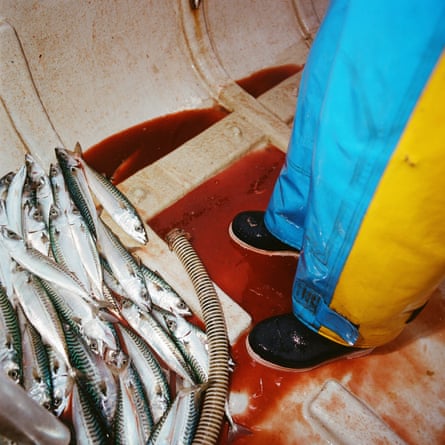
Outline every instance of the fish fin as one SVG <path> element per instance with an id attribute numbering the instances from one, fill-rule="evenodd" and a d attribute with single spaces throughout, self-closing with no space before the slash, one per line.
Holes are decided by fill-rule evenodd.
<path id="1" fill-rule="evenodd" d="M 237 438 L 248 435 L 252 434 L 252 431 L 248 428 L 242 425 L 235 422 L 230 412 L 229 405 L 228 401 L 226 401 L 225 408 L 225 415 L 228 425 L 228 431 L 227 444 L 233 443 Z"/>
<path id="2" fill-rule="evenodd" d="M 115 309 L 107 307 L 108 310 L 99 310 L 99 311 L 98 315 L 101 320 L 112 323 L 117 323 L 121 321 L 121 318 L 113 312 L 108 311 Z"/>
<path id="3" fill-rule="evenodd" d="M 143 263 L 140 257 L 135 253 L 132 254 L 139 268 L 140 268 Z M 138 247 L 134 247 L 131 249 L 135 252 L 137 252 Z"/>
<path id="4" fill-rule="evenodd" d="M 78 155 L 82 158 L 83 158 L 83 152 L 81 146 L 79 142 L 76 142 L 73 152 Z"/>
<path id="5" fill-rule="evenodd" d="M 245 436 L 253 434 L 253 432 L 248 428 L 235 422 L 232 422 L 232 424 L 229 424 L 227 439 L 227 444 L 229 445 L 231 444 L 239 438 Z"/>

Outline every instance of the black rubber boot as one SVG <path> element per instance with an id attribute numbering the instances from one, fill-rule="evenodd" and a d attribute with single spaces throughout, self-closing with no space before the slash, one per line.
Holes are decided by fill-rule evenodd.
<path id="1" fill-rule="evenodd" d="M 292 314 L 286 314 L 269 318 L 256 325 L 247 337 L 247 350 L 253 359 L 266 366 L 277 369 L 300 372 L 309 370 L 342 358 L 352 358 L 369 354 L 373 349 L 363 349 L 344 346 L 328 339 L 311 330 L 302 323 Z"/>
<path id="2" fill-rule="evenodd" d="M 265 211 L 244 211 L 235 216 L 229 228 L 229 233 L 231 237 L 236 243 L 249 250 L 266 255 L 299 256 L 299 250 L 296 249 L 282 242 L 269 232 L 264 223 Z"/>

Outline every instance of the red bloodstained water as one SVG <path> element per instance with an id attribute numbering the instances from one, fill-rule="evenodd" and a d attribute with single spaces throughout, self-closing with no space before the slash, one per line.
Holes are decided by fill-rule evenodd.
<path id="1" fill-rule="evenodd" d="M 161 158 L 200 133 L 229 114 L 220 107 L 214 108 L 182 111 L 148 121 L 125 130 L 106 139 L 87 150 L 84 156 L 86 160 L 93 168 L 111 178 L 116 185 L 146 166 Z"/>
<path id="2" fill-rule="evenodd" d="M 160 117 L 140 124 L 113 135 L 86 150 L 84 157 L 91 166 L 101 173 L 112 179 L 114 184 L 118 184 L 138 171 L 166 155 L 178 147 L 199 134 L 226 116 L 229 113 L 220 107 L 214 107 L 205 109 L 187 110 Z M 291 64 L 265 69 L 236 82 L 250 94 L 257 97 L 290 76 L 301 70 L 301 66 Z"/>
<path id="3" fill-rule="evenodd" d="M 169 230 L 176 228 L 182 228 L 191 235 L 193 245 L 206 267 L 210 275 L 226 293 L 243 306 L 248 308 L 255 320 L 260 320 L 271 314 L 290 310 L 290 295 L 292 280 L 296 266 L 296 258 L 282 257 L 269 257 L 254 253 L 240 247 L 229 238 L 228 229 L 233 218 L 239 211 L 266 208 L 270 197 L 273 185 L 280 171 L 285 155 L 274 147 L 268 147 L 263 150 L 249 154 L 226 170 L 212 178 L 191 192 L 187 196 L 153 218 L 148 223 L 161 237 L 165 237 Z M 274 302 L 272 310 L 265 302 Z"/>
<path id="4" fill-rule="evenodd" d="M 297 262 L 296 258 L 282 257 L 269 257 L 246 251 L 231 240 L 228 233 L 229 224 L 237 213 L 249 209 L 266 209 L 275 182 L 284 160 L 284 154 L 274 147 L 268 147 L 262 150 L 249 154 L 226 170 L 210 179 L 170 207 L 150 220 L 148 224 L 163 238 L 172 228 L 182 228 L 191 235 L 191 241 L 212 279 L 229 295 L 251 314 L 254 323 L 269 316 L 291 311 L 291 289 Z M 268 410 L 277 398 L 276 379 L 281 382 L 279 391 L 286 392 L 286 382 L 294 382 L 296 379 L 282 373 L 268 370 L 252 361 L 245 350 L 245 335 L 232 347 L 232 355 L 237 365 L 232 377 L 231 390 L 244 390 L 251 394 L 255 394 L 259 383 L 266 374 L 268 379 L 262 383 L 262 395 L 250 402 L 250 410 L 255 419 L 261 418 L 264 410 Z M 267 434 L 239 437 L 232 443 L 267 443 Z M 248 415 L 244 415 L 241 423 L 248 426 L 255 422 Z M 225 431 L 220 444 L 226 443 Z"/>
<path id="5" fill-rule="evenodd" d="M 302 70 L 303 66 L 292 64 L 284 65 L 278 67 L 268 68 L 255 73 L 250 76 L 237 81 L 237 84 L 254 97 L 256 98 L 284 80 Z"/>

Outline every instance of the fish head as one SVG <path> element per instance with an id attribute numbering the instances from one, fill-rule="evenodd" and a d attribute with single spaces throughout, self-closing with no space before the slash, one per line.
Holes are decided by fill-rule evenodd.
<path id="1" fill-rule="evenodd" d="M 19 384 L 21 383 L 22 377 L 22 373 L 20 367 L 16 362 L 12 360 L 8 360 L 3 366 L 3 369 L 5 373 L 14 383 Z"/>
<path id="2" fill-rule="evenodd" d="M 132 231 L 134 238 L 139 242 L 144 245 L 148 243 L 148 239 L 146 231 L 142 223 L 137 223 L 136 221 L 133 226 Z"/>

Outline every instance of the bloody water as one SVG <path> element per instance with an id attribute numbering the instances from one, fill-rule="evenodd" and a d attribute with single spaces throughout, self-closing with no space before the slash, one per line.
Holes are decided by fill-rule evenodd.
<path id="1" fill-rule="evenodd" d="M 393 430 L 409 443 L 409 431 L 421 420 L 415 406 L 409 400 L 411 389 L 418 404 L 425 407 L 430 403 L 437 375 L 431 364 L 426 365 L 421 353 L 416 352 L 415 342 L 419 331 L 425 336 L 431 335 L 443 328 L 444 306 L 437 296 L 395 342 L 380 348 L 369 356 L 352 360 L 341 360 L 305 373 L 297 373 L 274 370 L 257 363 L 248 355 L 245 345 L 246 333 L 240 338 L 230 351 L 237 365 L 231 377 L 230 393 L 243 394 L 249 401 L 244 411 L 234 416 L 236 422 L 249 428 L 252 434 L 238 437 L 231 443 L 238 445 L 283 445 L 298 443 L 306 444 L 323 442 L 308 424 L 303 407 L 311 393 L 319 390 L 327 379 L 347 380 L 350 390 L 381 411 L 383 419 Z M 272 146 L 248 155 L 188 194 L 172 206 L 150 220 L 148 224 L 162 237 L 171 229 L 177 227 L 184 229 L 191 235 L 191 241 L 213 280 L 251 315 L 254 323 L 272 315 L 289 312 L 291 308 L 291 291 L 297 260 L 289 257 L 270 257 L 248 252 L 234 243 L 228 235 L 229 223 L 238 212 L 248 209 L 265 209 L 284 160 L 284 154 Z M 219 445 L 227 444 L 227 425 L 224 426 Z M 445 430 L 443 425 L 436 425 L 438 444 Z M 282 402 L 291 396 L 298 401 Z M 396 414 L 385 416 L 385 409 Z M 345 409 L 334 405 L 332 409 Z"/>
<path id="2" fill-rule="evenodd" d="M 109 137 L 88 149 L 84 155 L 87 162 L 98 171 L 112 179 L 113 183 L 118 184 L 138 171 L 151 164 L 202 132 L 227 115 L 229 113 L 220 107 L 182 111 L 147 121 Z M 290 76 L 301 70 L 302 66 L 290 64 L 262 70 L 236 82 L 250 94 L 257 97 Z"/>
<path id="3" fill-rule="evenodd" d="M 292 64 L 278 66 L 261 70 L 245 78 L 238 80 L 236 83 L 255 98 L 258 97 L 267 91 L 272 87 L 279 84 L 280 82 L 302 70 L 303 66 Z"/>
<path id="4" fill-rule="evenodd" d="M 229 295 L 251 314 L 254 323 L 271 315 L 288 312 L 292 309 L 290 297 L 293 278 L 297 262 L 296 258 L 276 257 L 272 258 L 249 252 L 235 244 L 228 235 L 228 228 L 231 221 L 238 212 L 248 209 L 265 209 L 269 200 L 273 185 L 280 171 L 285 155 L 274 147 L 268 147 L 258 152 L 251 153 L 225 171 L 215 176 L 169 208 L 150 220 L 148 224 L 163 238 L 175 226 L 184 229 L 192 236 L 191 241 L 213 280 Z M 231 383 L 232 390 L 241 390 L 254 394 L 258 391 L 257 386 L 264 374 L 262 367 L 255 365 L 248 356 L 244 344 L 245 336 L 232 348 L 232 356 L 237 364 Z M 252 398 L 250 409 L 255 417 L 262 415 L 263 408 L 268 410 L 275 399 L 276 389 L 273 383 L 269 391 L 267 383 L 263 385 L 261 397 Z M 259 438 L 250 435 L 245 438 L 241 438 L 233 443 L 258 443 Z M 283 380 L 282 375 L 271 372 L 268 376 L 268 381 Z M 249 426 L 255 423 L 248 415 L 240 423 Z M 220 444 L 226 443 L 225 431 Z M 282 390 L 287 390 L 283 381 Z"/>
<path id="5" fill-rule="evenodd" d="M 218 107 L 213 108 L 182 111 L 148 121 L 125 130 L 106 139 L 92 147 L 85 154 L 85 158 L 91 166 L 113 180 L 116 184 L 124 180 L 139 170 L 161 158 L 200 133 L 227 115 L 226 111 Z"/>
<path id="6" fill-rule="evenodd" d="M 306 373 L 281 372 L 259 365 L 250 358 L 245 349 L 245 334 L 232 348 L 231 353 L 237 365 L 231 377 L 231 392 L 245 394 L 249 402 L 245 410 L 234 417 L 237 422 L 250 428 L 252 434 L 235 438 L 234 445 L 286 445 L 290 443 L 320 443 L 320 439 L 308 424 L 303 412 L 303 404 L 314 389 L 318 390 L 327 379 L 347 380 L 349 389 L 382 413 L 383 420 L 409 444 L 410 433 L 421 431 L 422 416 L 410 400 L 411 395 L 419 406 L 429 406 L 432 396 L 440 400 L 445 399 L 445 387 L 437 393 L 436 386 L 442 372 L 431 363 L 425 364 L 425 351 L 416 350 L 416 340 L 419 334 L 425 337 L 444 333 L 445 305 L 438 295 L 396 341 L 361 359 L 339 361 Z M 181 227 L 191 234 L 193 244 L 214 281 L 249 313 L 255 323 L 271 315 L 289 312 L 291 308 L 290 294 L 297 261 L 292 258 L 268 257 L 248 252 L 236 245 L 228 236 L 228 227 L 235 214 L 245 209 L 265 209 L 274 184 L 284 160 L 284 154 L 272 146 L 244 157 L 225 171 L 215 176 L 147 223 L 162 237 L 172 228 Z M 148 122 L 108 139 L 87 152 L 85 158 L 98 170 L 114 177 L 116 183 L 174 149 L 181 142 L 190 137 L 189 122 L 196 118 L 204 128 L 224 116 L 224 110 L 216 110 L 216 115 L 206 117 L 207 110 L 189 111 Z M 239 82 L 254 95 L 261 94 L 264 87 L 255 84 L 274 77 L 262 74 Z M 445 428 L 443 424 L 429 426 L 435 444 L 443 443 Z M 227 444 L 227 425 L 222 433 L 220 445 Z M 290 393 L 300 400 L 283 403 Z"/>

